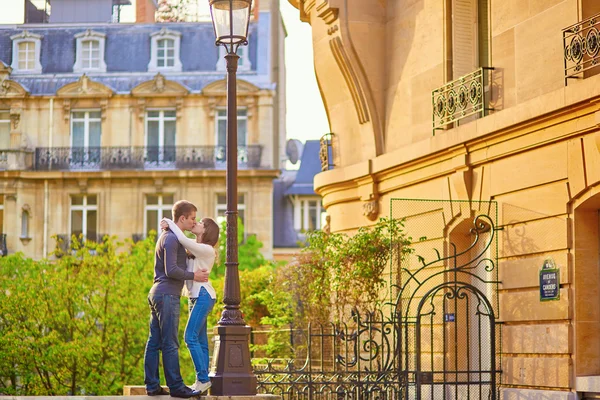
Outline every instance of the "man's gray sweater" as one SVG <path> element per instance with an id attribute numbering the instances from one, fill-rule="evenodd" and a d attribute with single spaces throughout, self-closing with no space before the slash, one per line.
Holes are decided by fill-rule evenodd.
<path id="1" fill-rule="evenodd" d="M 157 242 L 156 246 L 154 270 L 154 284 L 149 293 L 176 295 L 180 296 L 185 280 L 194 280 L 194 273 L 187 270 L 187 256 L 184 248 L 179 242 L 175 234 L 170 231 L 163 231 Z"/>

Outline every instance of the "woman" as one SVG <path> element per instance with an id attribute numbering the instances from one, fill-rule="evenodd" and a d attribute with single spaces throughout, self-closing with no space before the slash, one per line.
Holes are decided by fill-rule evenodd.
<path id="1" fill-rule="evenodd" d="M 184 339 L 194 364 L 196 375 L 196 381 L 192 388 L 202 393 L 207 391 L 212 386 L 208 375 L 209 361 L 207 327 L 206 323 L 208 314 L 212 311 L 216 298 L 216 293 L 210 282 L 203 282 L 187 281 L 182 294 L 189 297 L 189 316 L 184 335 Z M 188 238 L 172 220 L 164 218 L 161 222 L 162 229 L 169 228 L 177 237 L 179 241 L 191 254 L 187 264 L 188 271 L 205 270 L 210 272 L 215 262 L 217 254 L 215 247 L 218 243 L 219 233 L 219 227 L 215 221 L 209 218 L 204 218 L 195 224 L 191 231 L 196 236 L 196 240 Z"/>

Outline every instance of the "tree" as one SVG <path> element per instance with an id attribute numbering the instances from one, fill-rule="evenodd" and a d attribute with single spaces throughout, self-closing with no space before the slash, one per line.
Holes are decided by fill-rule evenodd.
<path id="1" fill-rule="evenodd" d="M 102 243 L 72 241 L 73 252 L 64 253 L 55 261 L 34 261 L 18 254 L 0 259 L 0 392 L 12 395 L 69 395 L 92 394 L 96 395 L 119 394 L 125 384 L 138 384 L 144 380 L 141 366 L 147 334 L 148 308 L 145 297 L 152 283 L 154 243 L 153 237 L 134 244 L 118 243 L 107 237 Z M 122 246 L 129 246 L 130 251 L 116 252 Z"/>

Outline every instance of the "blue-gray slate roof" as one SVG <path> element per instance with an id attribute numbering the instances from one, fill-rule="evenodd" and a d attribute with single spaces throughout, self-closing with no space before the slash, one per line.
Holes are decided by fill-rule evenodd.
<path id="1" fill-rule="evenodd" d="M 297 233 L 294 228 L 293 207 L 289 197 L 285 195 L 285 191 L 293 184 L 297 171 L 282 171 L 281 177 L 273 181 L 273 248 L 280 248 L 298 247 L 299 238 Z"/>
<path id="2" fill-rule="evenodd" d="M 40 58 L 42 66 L 42 75 L 22 75 L 12 74 L 11 78 L 26 87 L 32 95 L 50 95 L 66 84 L 77 81 L 81 74 L 72 72 L 75 61 L 76 45 L 75 35 L 88 29 L 106 34 L 104 59 L 107 67 L 106 73 L 87 73 L 89 77 L 111 88 L 117 93 L 128 93 L 137 85 L 152 78 L 156 73 L 147 72 L 147 67 L 150 61 L 151 43 L 150 34 L 164 28 L 181 33 L 180 56 L 182 72 L 163 72 L 167 79 L 178 82 L 193 92 L 200 92 L 207 84 L 224 78 L 225 72 L 216 70 L 219 52 L 214 43 L 215 39 L 212 23 L 198 23 L 125 24 L 45 25 L 12 25 L 0 26 L 0 60 L 9 65 L 12 63 L 12 42 L 10 37 L 25 30 L 42 36 Z M 250 24 L 248 49 L 253 70 L 238 72 L 238 77 L 248 81 L 262 89 L 274 89 L 274 84 L 269 82 L 267 60 L 257 56 L 270 47 L 269 13 L 261 13 L 259 20 Z"/>
<path id="3" fill-rule="evenodd" d="M 300 166 L 294 183 L 286 190 L 285 195 L 317 195 L 314 191 L 314 176 L 321 171 L 321 164 L 319 156 L 320 144 L 319 140 L 309 140 L 304 143 L 304 148 L 302 153 Z"/>

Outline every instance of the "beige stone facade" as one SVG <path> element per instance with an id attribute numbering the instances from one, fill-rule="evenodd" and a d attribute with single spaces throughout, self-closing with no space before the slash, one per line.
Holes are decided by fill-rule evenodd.
<path id="1" fill-rule="evenodd" d="M 289 0 L 299 10 L 301 19 L 312 26 L 316 74 L 331 126 L 334 168 L 315 177 L 315 185 L 331 218 L 331 230 L 351 232 L 372 222 L 374 208 L 377 217 L 388 216 L 390 199 L 470 200 L 475 212 L 477 201 L 493 201 L 498 203 L 499 245 L 499 320 L 502 324 L 502 399 L 575 399 L 575 393 L 596 392 L 600 381 L 600 293 L 599 253 L 600 165 L 600 78 L 593 67 L 566 80 L 563 30 L 600 12 L 600 2 L 581 0 L 470 1 L 387 0 L 351 1 L 333 0 Z M 486 66 L 494 68 L 483 82 L 481 96 L 489 110 L 434 130 L 436 98 L 431 92 L 461 77 L 457 73 L 462 65 L 473 65 L 465 74 Z M 540 302 L 539 272 L 545 259 L 552 258 L 560 270 L 560 301 Z M 595 56 L 586 54 L 581 58 L 588 61 Z M 466 18 L 472 25 L 459 25 Z"/>
<path id="2" fill-rule="evenodd" d="M 224 145 L 226 94 L 225 71 L 219 69 L 210 22 L 200 25 L 190 24 L 148 25 L 118 27 L 114 25 L 85 26 L 83 30 L 106 32 L 108 72 L 47 73 L 51 67 L 45 64 L 43 74 L 33 74 L 9 67 L 7 58 L 0 66 L 0 233 L 5 235 L 5 244 L 9 253 L 21 252 L 33 258 L 48 257 L 57 245 L 52 235 L 69 235 L 78 231 L 89 232 L 93 240 L 106 234 L 137 239 L 145 236 L 150 229 L 156 229 L 157 218 L 169 215 L 172 202 L 186 198 L 198 206 L 198 216 L 224 216 L 226 180 Z M 276 2 L 263 2 L 251 29 L 257 37 L 250 45 L 273 54 L 238 74 L 238 126 L 243 126 L 243 143 L 238 143 L 238 177 L 239 207 L 247 234 L 255 234 L 264 245 L 263 252 L 269 258 L 272 254 L 272 181 L 278 176 L 285 143 L 285 89 L 283 60 L 283 40 L 285 35 Z M 142 32 L 148 46 L 150 33 L 156 31 L 159 37 L 177 38 L 179 28 L 185 40 L 198 40 L 193 36 L 195 28 L 207 32 L 210 39 L 199 41 L 198 55 L 184 54 L 184 40 L 181 45 L 182 72 L 146 70 L 149 61 L 119 60 L 119 56 L 110 55 L 109 41 L 127 40 L 127 35 Z M 51 36 L 65 28 L 59 26 L 3 27 L 20 32 L 37 31 L 41 37 L 42 55 L 50 46 L 61 47 Z M 185 71 L 204 50 L 213 60 L 202 70 Z M 139 62 L 144 72 L 118 71 L 117 62 L 123 62 L 122 69 Z M 128 81 L 138 82 L 125 90 L 116 85 Z M 75 46 L 66 41 L 65 51 L 72 52 Z M 257 59 L 246 53 L 244 62 Z"/>

